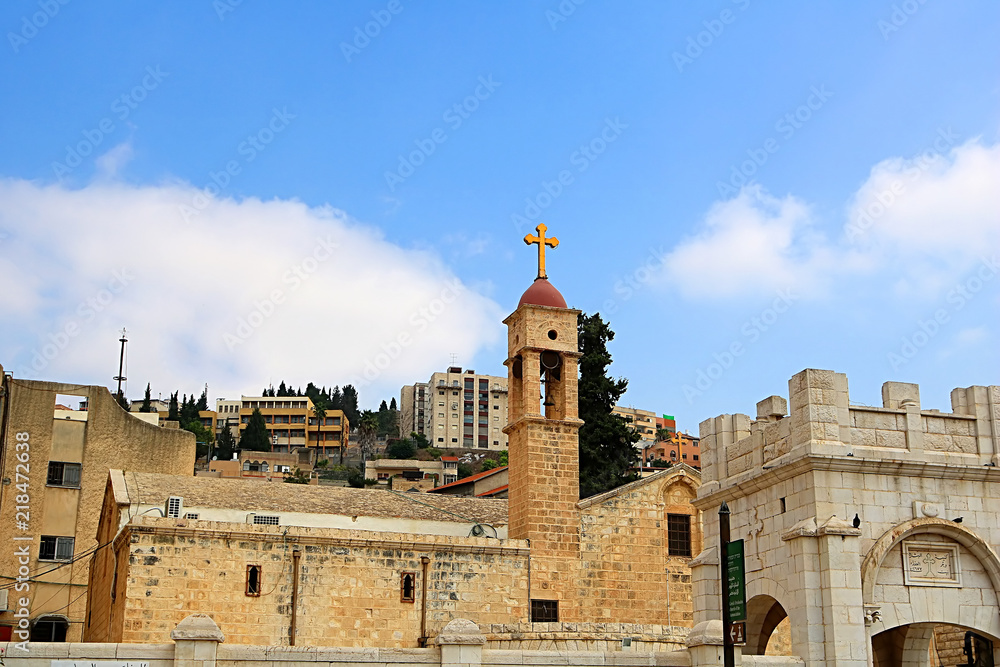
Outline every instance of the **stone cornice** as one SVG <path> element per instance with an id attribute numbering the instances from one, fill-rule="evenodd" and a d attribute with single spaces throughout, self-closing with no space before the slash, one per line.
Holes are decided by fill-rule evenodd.
<path id="1" fill-rule="evenodd" d="M 758 474 L 749 476 L 745 473 L 736 477 L 736 481 L 720 488 L 716 491 L 692 500 L 693 506 L 703 511 L 716 507 L 724 501 L 729 502 L 808 472 L 819 471 L 842 472 L 863 474 L 870 473 L 893 476 L 934 478 L 1000 482 L 1000 468 L 993 466 L 968 466 L 922 460 L 910 461 L 898 459 L 866 458 L 859 456 L 836 456 L 807 454 L 786 463 L 772 461 L 773 467 Z"/>

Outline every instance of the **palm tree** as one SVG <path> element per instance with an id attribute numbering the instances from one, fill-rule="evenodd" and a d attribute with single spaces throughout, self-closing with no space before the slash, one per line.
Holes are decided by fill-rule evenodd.
<path id="1" fill-rule="evenodd" d="M 377 413 L 370 410 L 364 410 L 360 416 L 358 429 L 359 441 L 362 457 L 362 462 L 368 460 L 373 453 L 374 446 L 377 436 L 379 424 Z"/>
<path id="2" fill-rule="evenodd" d="M 317 428 L 317 448 L 319 448 L 322 436 L 322 425 L 326 417 L 326 404 L 322 401 L 318 401 L 313 408 L 313 415 L 316 420 Z M 325 446 L 325 441 L 323 441 L 322 448 L 322 457 L 326 459 Z"/>

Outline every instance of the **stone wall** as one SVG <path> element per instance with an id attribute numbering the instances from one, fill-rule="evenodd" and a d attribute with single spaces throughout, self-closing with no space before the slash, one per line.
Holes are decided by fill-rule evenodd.
<path id="1" fill-rule="evenodd" d="M 697 488 L 697 480 L 686 469 L 679 466 L 666 472 L 580 502 L 580 565 L 578 579 L 581 604 L 590 619 L 609 622 L 655 624 L 690 627 L 692 620 L 691 578 L 688 563 L 690 556 L 669 555 L 667 536 L 667 515 L 672 514 L 689 515 L 692 531 L 692 555 L 698 554 L 702 548 L 700 514 L 691 504 Z"/>
<path id="2" fill-rule="evenodd" d="M 412 648 L 420 643 L 423 606 L 423 557 L 427 558 L 426 634 L 432 638 L 452 619 L 472 616 L 486 623 L 502 623 L 527 617 L 528 553 L 525 542 L 440 536 L 255 525 L 183 520 L 146 516 L 133 519 L 115 542 L 119 563 L 128 561 L 127 571 L 118 575 L 118 592 L 101 618 L 112 618 L 110 631 L 93 625 L 90 641 L 165 642 L 171 629 L 184 617 L 196 611 L 212 614 L 231 644 L 289 645 L 295 551 L 299 564 L 296 644 Z M 247 567 L 260 565 L 260 595 L 247 595 Z M 402 575 L 413 574 L 413 601 L 402 600 Z M 94 591 L 94 600 L 111 600 L 110 591 Z"/>

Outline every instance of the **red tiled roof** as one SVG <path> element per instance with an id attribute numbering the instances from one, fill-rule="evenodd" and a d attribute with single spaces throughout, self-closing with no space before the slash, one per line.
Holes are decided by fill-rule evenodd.
<path id="1" fill-rule="evenodd" d="M 429 489 L 428 492 L 436 492 L 442 489 L 453 488 L 460 485 L 473 482 L 479 480 L 507 469 L 507 466 L 502 466 L 490 470 L 484 471 L 432 489 Z"/>
<path id="2" fill-rule="evenodd" d="M 488 497 L 508 490 L 508 485 L 504 485 L 502 486 L 476 495 L 476 497 Z"/>
<path id="3" fill-rule="evenodd" d="M 442 456 L 440 461 L 450 461 L 448 462 L 454 461 L 458 462 L 458 457 L 456 456 Z"/>

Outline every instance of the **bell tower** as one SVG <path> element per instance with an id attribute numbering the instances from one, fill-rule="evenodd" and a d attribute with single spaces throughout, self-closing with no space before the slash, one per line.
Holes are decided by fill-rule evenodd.
<path id="1" fill-rule="evenodd" d="M 527 235 L 524 242 L 539 246 L 539 275 L 521 298 L 517 308 L 504 322 L 508 327 L 508 370 L 509 422 L 505 429 L 509 446 L 508 533 L 511 538 L 530 540 L 532 567 L 530 586 L 532 599 L 561 602 L 559 621 L 574 621 L 574 584 L 579 554 L 579 455 L 578 431 L 583 422 L 578 417 L 578 310 L 568 308 L 564 299 L 545 274 L 545 249 L 558 246 L 558 239 L 545 237 L 546 225 L 538 225 L 535 235 Z"/>

